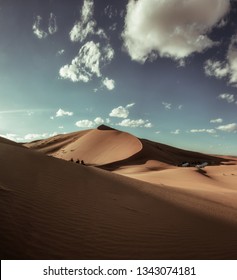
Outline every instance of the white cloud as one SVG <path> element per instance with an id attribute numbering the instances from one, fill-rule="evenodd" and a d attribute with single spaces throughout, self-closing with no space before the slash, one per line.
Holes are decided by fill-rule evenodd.
<path id="1" fill-rule="evenodd" d="M 100 117 L 98 117 L 94 119 L 94 123 L 97 125 L 100 125 L 104 123 L 104 120 Z"/>
<path id="2" fill-rule="evenodd" d="M 56 117 L 60 117 L 68 115 L 66 116 L 72 116 L 73 114 L 73 112 L 64 111 L 64 110 L 60 108 L 56 113 Z"/>
<path id="3" fill-rule="evenodd" d="M 30 133 L 24 136 L 25 141 L 26 140 L 30 140 L 30 141 L 38 139 L 46 138 L 48 135 L 47 133 L 40 134 L 34 133 Z"/>
<path id="4" fill-rule="evenodd" d="M 75 125 L 81 128 L 90 128 L 94 126 L 94 122 L 89 120 L 79 120 L 81 121 L 77 121 Z"/>
<path id="5" fill-rule="evenodd" d="M 94 43 L 93 41 L 89 41 L 82 46 L 79 51 L 78 55 L 72 60 L 71 64 L 64 65 L 59 71 L 59 75 L 64 79 L 68 79 L 73 82 L 77 82 L 81 81 L 86 83 L 91 80 L 93 76 L 100 77 L 102 76 L 101 72 L 101 68 L 107 63 L 111 62 L 114 53 L 113 50 L 109 44 L 102 48 L 101 47 L 100 43 Z M 112 82 L 109 82 L 109 85 L 112 86 Z"/>
<path id="6" fill-rule="evenodd" d="M 85 24 L 84 24 L 80 22 L 77 22 L 73 27 L 69 34 L 70 36 L 71 41 L 75 42 L 80 41 L 80 42 L 84 41 L 89 34 L 95 34 L 95 30 L 94 29 L 96 25 L 96 22 L 92 20 Z"/>
<path id="7" fill-rule="evenodd" d="M 123 118 L 127 118 L 129 114 L 129 110 L 123 107 L 124 106 L 120 106 L 118 107 L 113 109 L 109 115 L 109 116 L 114 117 Z"/>
<path id="8" fill-rule="evenodd" d="M 228 49 L 225 61 L 222 62 L 218 61 L 210 60 L 210 59 L 205 62 L 204 67 L 204 68 L 206 75 L 210 76 L 214 76 L 219 79 L 224 77 L 228 77 L 228 81 L 231 86 L 237 87 L 237 35 L 233 35 L 231 39 L 231 42 Z"/>
<path id="9" fill-rule="evenodd" d="M 147 123 L 146 122 L 144 126 L 145 128 L 149 128 L 153 127 L 152 123 L 148 122 Z M 148 120 L 147 119 L 147 121 L 148 121 Z"/>
<path id="10" fill-rule="evenodd" d="M 134 106 L 135 104 L 136 103 L 132 103 L 127 105 L 126 104 L 126 108 L 130 108 Z"/>
<path id="11" fill-rule="evenodd" d="M 81 14 L 81 18 L 82 22 L 87 22 L 92 18 L 94 11 L 94 4 L 93 0 L 84 0 L 84 1 Z"/>
<path id="12" fill-rule="evenodd" d="M 137 120 L 125 119 L 123 120 L 119 123 L 117 124 L 120 126 L 127 127 L 131 127 L 135 128 L 140 127 L 151 128 L 152 126 L 152 124 L 147 120 L 139 119 Z"/>
<path id="13" fill-rule="evenodd" d="M 229 66 L 229 71 L 230 77 L 229 81 L 231 85 L 237 86 L 237 35 L 233 36 L 232 37 L 231 42 L 228 50 L 227 57 L 228 62 Z"/>
<path id="14" fill-rule="evenodd" d="M 56 16 L 52 13 L 50 13 L 49 24 L 48 28 L 49 34 L 53 35 L 53 34 L 57 32 L 58 29 L 56 21 Z"/>
<path id="15" fill-rule="evenodd" d="M 230 0 L 168 0 L 164 1 L 150 0 L 129 0 L 125 20 L 125 25 L 123 33 L 124 45 L 132 59 L 143 63 L 148 59 L 154 59 L 157 53 L 162 57 L 170 57 L 176 60 L 184 59 L 195 52 L 202 52 L 206 49 L 218 44 L 208 37 L 208 33 L 213 29 L 228 12 L 230 9 Z"/>
<path id="16" fill-rule="evenodd" d="M 0 133 L 0 137 L 2 137 L 8 139 L 12 141 L 16 141 L 17 139 L 16 140 L 17 136 L 17 135 L 12 133 L 8 133 L 4 135 L 1 135 Z"/>
<path id="17" fill-rule="evenodd" d="M 74 82 L 78 82 L 80 81 L 87 82 L 91 79 L 94 74 L 98 77 L 102 76 L 101 75 L 100 68 L 100 64 L 102 56 L 102 54 L 99 48 L 101 44 L 97 43 L 94 43 L 93 41 L 89 41 L 91 42 L 88 42 L 80 48 L 78 55 L 73 59 L 70 65 L 66 65 L 61 68 L 59 72 L 60 76 L 65 79 L 69 79 Z"/>
<path id="18" fill-rule="evenodd" d="M 39 16 L 36 16 L 35 22 L 34 22 L 32 27 L 33 31 L 33 32 L 39 39 L 43 39 L 47 37 L 48 34 L 40 28 L 40 24 L 42 19 L 41 16 L 37 15 Z"/>
<path id="19" fill-rule="evenodd" d="M 226 100 L 228 103 L 232 103 L 236 100 L 235 99 L 233 94 L 232 94 L 225 93 L 221 94 L 217 97 L 220 99 Z"/>
<path id="20" fill-rule="evenodd" d="M 214 119 L 210 120 L 210 123 L 222 123 L 223 121 L 223 119 L 221 118 L 216 118 L 218 119 Z"/>
<path id="21" fill-rule="evenodd" d="M 154 133 L 159 134 L 161 133 L 161 131 L 157 131 Z"/>
<path id="22" fill-rule="evenodd" d="M 205 62 L 204 66 L 204 70 L 206 75 L 209 76 L 214 76 L 219 79 L 220 79 L 227 76 L 229 73 L 229 69 L 228 65 L 224 62 L 216 61 L 209 59 Z"/>
<path id="23" fill-rule="evenodd" d="M 189 131 L 192 133 L 207 133 L 212 134 L 216 133 L 215 129 L 193 129 Z"/>
<path id="24" fill-rule="evenodd" d="M 180 129 L 176 129 L 175 131 L 171 131 L 171 134 L 177 135 L 180 134 Z"/>
<path id="25" fill-rule="evenodd" d="M 69 34 L 70 38 L 71 41 L 75 42 L 79 41 L 82 42 L 86 39 L 88 35 L 96 35 L 100 37 L 101 39 L 105 39 L 108 40 L 108 37 L 105 32 L 102 28 L 98 28 L 96 31 L 96 22 L 93 18 L 94 8 L 94 2 L 91 0 L 84 0 L 84 1 L 81 13 L 81 19 L 75 23 Z"/>
<path id="26" fill-rule="evenodd" d="M 232 132 L 236 133 L 237 131 L 237 124 L 235 123 L 230 123 L 232 124 L 223 125 L 216 128 L 216 129 L 226 132 Z"/>
<path id="27" fill-rule="evenodd" d="M 66 52 L 64 51 L 66 50 L 62 49 L 58 51 L 57 54 L 60 55 L 64 54 Z"/>
<path id="28" fill-rule="evenodd" d="M 115 88 L 115 81 L 106 77 L 102 82 L 105 87 L 109 90 L 111 91 L 112 90 Z"/>
<path id="29" fill-rule="evenodd" d="M 162 102 L 162 105 L 166 108 L 164 109 L 170 110 L 172 105 L 172 104 L 166 102 Z"/>
<path id="30" fill-rule="evenodd" d="M 179 105 L 178 108 L 180 110 L 182 110 L 183 106 L 184 105 Z"/>
<path id="31" fill-rule="evenodd" d="M 60 126 L 57 128 L 61 129 L 64 129 L 64 126 Z"/>

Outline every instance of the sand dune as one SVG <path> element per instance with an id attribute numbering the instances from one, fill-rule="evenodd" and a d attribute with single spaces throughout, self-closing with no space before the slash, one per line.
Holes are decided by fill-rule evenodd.
<path id="1" fill-rule="evenodd" d="M 237 211 L 234 207 L 208 200 L 196 195 L 194 191 L 184 192 L 182 188 L 157 183 L 153 184 L 130 178 L 92 167 L 84 166 L 47 156 L 41 153 L 10 144 L 0 140 L 0 251 L 1 259 L 237 259 Z M 190 172 L 190 179 L 198 179 L 194 176 L 203 176 L 201 180 L 206 183 L 206 177 L 190 169 L 181 169 Z M 208 170 L 208 174 L 215 179 L 220 175 Z M 159 172 L 169 171 L 178 173 L 178 168 L 170 168 Z M 148 167 L 158 163 L 152 161 L 145 163 Z M 124 166 L 124 170 L 132 168 L 131 164 L 128 167 Z M 160 173 L 157 171 L 149 171 L 150 174 Z M 145 172 L 138 172 L 141 176 Z"/>
<path id="2" fill-rule="evenodd" d="M 39 142 L 28 144 L 26 146 L 43 152 L 51 155 L 55 157 L 67 160 L 73 159 L 75 161 L 78 159 L 84 161 L 88 165 L 102 165 L 114 162 L 128 158 L 140 151 L 142 148 L 141 142 L 135 137 L 127 133 L 112 129 L 102 124 L 98 129 L 94 129 L 81 132 L 61 136 L 57 136 L 47 140 L 43 140 Z"/>
<path id="3" fill-rule="evenodd" d="M 78 159 L 83 160 L 89 165 L 99 166 L 102 168 L 109 170 L 115 170 L 126 165 L 146 165 L 145 167 L 151 170 L 162 170 L 179 164 L 183 162 L 203 162 L 205 161 L 212 165 L 218 165 L 223 161 L 227 161 L 230 159 L 220 157 L 216 157 L 195 152 L 188 151 L 176 148 L 163 144 L 154 142 L 144 139 L 140 139 L 128 133 L 113 129 L 105 125 L 101 125 L 96 129 L 87 130 L 63 135 L 59 135 L 46 139 L 25 144 L 26 147 L 43 152 L 43 153 L 67 160 L 73 159 L 74 161 Z M 150 164 L 146 164 L 148 160 Z"/>

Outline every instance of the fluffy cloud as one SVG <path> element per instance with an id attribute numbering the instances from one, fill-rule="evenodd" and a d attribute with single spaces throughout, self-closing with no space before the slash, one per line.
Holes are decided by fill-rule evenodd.
<path id="1" fill-rule="evenodd" d="M 109 115 L 109 116 L 114 117 L 123 118 L 127 118 L 129 114 L 129 110 L 126 108 L 122 106 L 120 106 L 118 107 L 113 109 Z"/>
<path id="2" fill-rule="evenodd" d="M 93 41 L 89 41 L 81 47 L 77 56 L 73 59 L 71 63 L 64 66 L 59 70 L 59 75 L 64 79 L 68 79 L 73 82 L 77 82 L 81 81 L 86 82 L 90 81 L 93 76 L 101 77 L 101 67 L 112 60 L 113 56 L 111 56 L 111 52 L 110 47 L 106 46 L 105 48 L 100 49 L 100 43 L 94 43 Z"/>
<path id="3" fill-rule="evenodd" d="M 210 123 L 222 123 L 223 121 L 223 119 L 221 118 L 216 118 L 218 119 L 214 119 L 210 120 Z"/>
<path id="4" fill-rule="evenodd" d="M 217 127 L 217 129 L 225 132 L 232 132 L 236 133 L 237 131 L 237 125 L 236 123 L 232 123 L 230 124 L 224 125 Z"/>
<path id="5" fill-rule="evenodd" d="M 94 125 L 93 121 L 87 120 L 81 120 L 76 122 L 76 126 L 80 127 L 81 128 L 90 128 L 94 126 Z"/>
<path id="6" fill-rule="evenodd" d="M 115 88 L 115 81 L 111 79 L 109 79 L 106 77 L 102 82 L 103 84 L 107 89 L 111 91 L 112 90 Z"/>
<path id="7" fill-rule="evenodd" d="M 80 127 L 81 128 L 90 128 L 101 125 L 101 124 L 105 123 L 104 119 L 100 118 L 102 117 L 97 117 L 93 120 L 95 121 L 87 120 L 80 120 L 76 122 L 76 126 Z M 109 122 L 106 119 L 107 123 Z"/>
<path id="8" fill-rule="evenodd" d="M 73 112 L 64 111 L 64 110 L 60 108 L 56 113 L 56 117 L 68 116 L 72 116 L 73 114 Z"/>
<path id="9" fill-rule="evenodd" d="M 94 4 L 93 0 L 85 0 L 81 11 L 81 21 L 77 21 L 73 27 L 69 34 L 70 36 L 71 41 L 75 42 L 78 41 L 82 42 L 82 41 L 86 39 L 86 37 L 90 34 L 95 34 L 95 30 L 96 22 L 92 19 L 94 10 Z"/>
<path id="10" fill-rule="evenodd" d="M 94 74 L 98 77 L 101 77 L 100 68 L 101 53 L 99 47 L 99 43 L 95 43 L 91 41 L 83 45 L 79 51 L 78 55 L 73 59 L 70 65 L 66 65 L 61 68 L 59 72 L 60 76 L 65 79 L 69 79 L 74 82 L 82 81 L 84 82 L 88 82 Z"/>
<path id="11" fill-rule="evenodd" d="M 51 33 L 51 35 L 57 32 L 58 29 L 56 21 L 56 16 L 52 13 L 51 12 L 49 20 L 49 24 L 48 29 L 50 35 Z"/>
<path id="12" fill-rule="evenodd" d="M 207 76 L 213 76 L 220 79 L 224 77 L 228 77 L 229 83 L 231 85 L 235 87 L 237 87 L 237 35 L 233 35 L 231 39 L 231 42 L 228 49 L 225 61 L 223 61 L 207 60 L 204 65 L 204 69 Z"/>
<path id="13" fill-rule="evenodd" d="M 209 76 L 214 76 L 219 79 L 220 79 L 227 76 L 229 73 L 229 69 L 228 65 L 224 62 L 216 61 L 209 59 L 205 62 L 204 66 L 204 70 L 206 75 Z"/>
<path id="14" fill-rule="evenodd" d="M 32 141 L 32 140 L 45 138 L 49 135 L 47 133 L 39 134 L 34 133 L 30 133 L 24 136 L 24 138 L 25 140 Z"/>
<path id="15" fill-rule="evenodd" d="M 104 119 L 100 118 L 102 117 L 98 117 L 94 119 L 94 122 L 96 125 L 100 125 L 104 123 Z"/>
<path id="16" fill-rule="evenodd" d="M 168 0 L 164 1 L 150 0 L 129 0 L 125 20 L 125 25 L 123 33 L 124 45 L 132 59 L 143 63 L 148 59 L 155 59 L 157 53 L 162 57 L 170 57 L 176 60 L 181 60 L 196 52 L 201 52 L 217 44 L 208 37 L 208 33 L 220 22 L 230 9 L 230 0 Z"/>
<path id="17" fill-rule="evenodd" d="M 48 34 L 40 28 L 40 24 L 42 20 L 41 16 L 37 15 L 39 16 L 36 16 L 35 22 L 34 22 L 32 27 L 33 31 L 34 34 L 40 39 L 46 38 Z"/>
<path id="18" fill-rule="evenodd" d="M 89 34 L 95 34 L 95 33 L 94 29 L 96 25 L 95 21 L 89 21 L 88 23 L 84 24 L 80 22 L 78 22 L 75 24 L 70 32 L 70 37 L 71 41 L 75 42 L 80 41 L 80 42 L 84 41 Z"/>
<path id="19" fill-rule="evenodd" d="M 216 133 L 215 129 L 193 129 L 189 131 L 192 133 L 207 133 L 212 134 Z"/>
<path id="20" fill-rule="evenodd" d="M 94 4 L 93 0 L 84 0 L 84 1 L 81 13 L 81 19 L 75 23 L 72 29 L 69 34 L 70 38 L 71 41 L 75 42 L 79 41 L 82 42 L 86 39 L 88 35 L 96 35 L 103 39 L 108 39 L 107 35 L 106 34 L 102 28 L 98 28 L 96 31 L 96 22 L 93 18 L 94 8 Z"/>
<path id="21" fill-rule="evenodd" d="M 217 97 L 220 99 L 225 100 L 229 103 L 233 103 L 235 100 L 234 95 L 232 94 L 225 93 L 221 94 Z"/>
<path id="22" fill-rule="evenodd" d="M 136 128 L 139 127 L 151 128 L 152 126 L 152 124 L 147 120 L 139 119 L 137 120 L 125 119 L 123 120 L 119 123 L 118 124 L 119 126 L 128 127 Z"/>
<path id="23" fill-rule="evenodd" d="M 18 136 L 19 135 L 9 133 L 9 134 L 4 135 L 0 135 L 0 136 L 8 139 L 14 141 L 31 141 L 39 139 L 43 139 L 48 137 L 52 137 L 58 134 L 56 133 L 58 132 L 55 132 L 51 133 L 29 133 L 22 137 Z"/>
<path id="24" fill-rule="evenodd" d="M 229 81 L 231 85 L 237 86 L 237 35 L 236 35 L 232 37 L 230 45 L 228 50 L 227 57 L 229 68 L 229 76 L 230 74 Z"/>

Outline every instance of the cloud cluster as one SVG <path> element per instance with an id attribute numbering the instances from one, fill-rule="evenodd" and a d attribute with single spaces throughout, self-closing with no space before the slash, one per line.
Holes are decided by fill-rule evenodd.
<path id="1" fill-rule="evenodd" d="M 129 109 L 133 107 L 135 104 L 136 103 L 133 103 L 126 105 L 126 107 L 120 106 L 116 108 L 113 109 L 109 115 L 109 116 L 114 117 L 123 118 L 127 118 L 129 114 Z"/>
<path id="2" fill-rule="evenodd" d="M 105 32 L 102 28 L 96 28 L 96 22 L 93 17 L 94 9 L 94 4 L 93 0 L 84 0 L 81 12 L 81 16 L 80 20 L 75 23 L 69 34 L 71 42 L 76 42 L 78 41 L 85 44 L 80 48 L 76 57 L 72 60 L 70 64 L 67 64 L 60 68 L 59 74 L 62 79 L 67 79 L 73 82 L 83 82 L 87 83 L 94 77 L 101 78 L 102 85 L 106 88 L 111 91 L 115 88 L 115 81 L 107 77 L 103 77 L 101 73 L 101 69 L 112 61 L 114 57 L 114 51 L 109 42 L 108 37 Z M 97 36 L 102 40 L 98 42 L 91 40 L 84 43 L 88 35 L 92 35 Z"/>
<path id="3" fill-rule="evenodd" d="M 222 123 L 223 121 L 223 119 L 221 118 L 216 118 L 218 119 L 214 119 L 210 120 L 210 123 Z"/>
<path id="4" fill-rule="evenodd" d="M 4 135 L 0 135 L 0 137 L 3 137 L 16 142 L 28 141 L 32 141 L 38 139 L 42 139 L 55 136 L 56 134 L 57 136 L 57 132 L 52 132 L 54 133 L 29 133 L 22 137 L 19 136 L 15 134 L 9 133 Z"/>
<path id="5" fill-rule="evenodd" d="M 48 35 L 48 33 L 41 28 L 41 24 L 42 18 L 40 15 L 37 15 L 33 24 L 32 28 L 33 32 L 36 36 L 39 39 L 43 39 L 47 37 Z M 52 13 L 50 13 L 48 28 L 48 31 L 50 35 L 52 35 L 57 32 L 58 29 L 56 21 L 56 16 Z"/>
<path id="6" fill-rule="evenodd" d="M 73 115 L 73 112 L 65 111 L 64 110 L 60 108 L 56 113 L 55 117 L 56 115 L 56 117 L 71 116 Z"/>
<path id="7" fill-rule="evenodd" d="M 101 71 L 101 67 L 112 60 L 113 56 L 113 51 L 108 46 L 104 48 L 100 48 L 100 43 L 96 43 L 93 41 L 89 41 L 82 46 L 79 51 L 78 55 L 72 60 L 71 64 L 64 65 L 59 71 L 60 77 L 64 79 L 68 79 L 73 82 L 77 82 L 82 81 L 86 83 L 91 80 L 93 76 L 100 77 L 102 76 Z M 112 88 L 112 82 L 114 86 L 114 83 L 110 80 L 105 78 L 110 87 Z"/>
<path id="8" fill-rule="evenodd" d="M 233 94 L 225 93 L 221 94 L 217 97 L 220 99 L 225 100 L 229 103 L 233 103 L 235 100 L 235 98 Z"/>
<path id="9" fill-rule="evenodd" d="M 208 33 L 220 22 L 230 9 L 230 0 L 168 0 L 164 1 L 150 0 L 129 0 L 126 13 L 124 30 L 122 36 L 124 41 L 124 45 L 130 56 L 133 60 L 143 63 L 148 59 L 154 60 L 158 54 L 162 57 L 170 57 L 176 60 L 182 60 L 196 52 L 202 52 L 206 49 L 218 44 L 208 37 Z"/>
<path id="10" fill-rule="evenodd" d="M 237 131 L 237 123 L 230 123 L 232 124 L 222 125 L 217 127 L 217 129 L 222 131 L 225 132 L 230 132 L 228 133 L 232 132 L 236 133 Z"/>
<path id="11" fill-rule="evenodd" d="M 105 123 L 105 120 L 104 119 L 100 117 L 96 117 L 93 121 L 89 120 L 80 120 L 75 123 L 76 126 L 80 128 L 91 128 L 97 126 L 98 126 Z M 107 119 L 106 121 L 108 124 L 109 120 L 109 119 Z"/>
<path id="12" fill-rule="evenodd" d="M 102 82 L 105 87 L 109 90 L 111 91 L 112 90 L 115 88 L 115 81 L 106 77 Z"/>
<path id="13" fill-rule="evenodd" d="M 215 134 L 216 132 L 216 130 L 214 129 L 191 129 L 190 132 L 193 133 L 204 133 Z"/>
<path id="14" fill-rule="evenodd" d="M 130 127 L 135 128 L 140 127 L 151 128 L 153 125 L 148 121 L 150 120 L 145 120 L 141 119 L 133 120 L 129 119 L 125 119 L 123 120 L 119 123 L 118 124 L 119 126 L 126 127 Z"/>
<path id="15" fill-rule="evenodd" d="M 233 35 L 235 36 L 232 36 L 230 44 L 224 61 L 213 60 L 209 59 L 204 63 L 204 67 L 205 73 L 208 76 L 213 76 L 219 79 L 226 77 L 228 78 L 228 80 L 229 84 L 235 87 L 237 87 L 237 35 Z"/>

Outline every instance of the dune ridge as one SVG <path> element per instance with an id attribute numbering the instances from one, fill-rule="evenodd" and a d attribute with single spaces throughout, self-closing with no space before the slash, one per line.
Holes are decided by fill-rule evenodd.
<path id="1" fill-rule="evenodd" d="M 0 242 L 0 251 L 1 259 L 237 259 L 237 212 L 235 208 L 209 201 L 190 193 L 186 193 L 179 189 L 162 184 L 152 184 L 123 176 L 93 167 L 84 166 L 47 156 L 37 151 L 26 149 L 0 141 Z"/>

